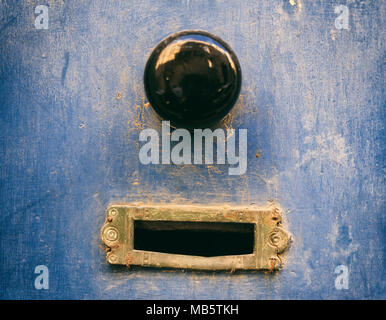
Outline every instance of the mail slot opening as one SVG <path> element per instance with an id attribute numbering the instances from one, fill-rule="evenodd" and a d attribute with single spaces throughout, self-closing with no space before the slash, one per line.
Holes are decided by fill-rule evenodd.
<path id="1" fill-rule="evenodd" d="M 253 253 L 254 245 L 254 224 L 248 223 L 197 222 L 167 221 L 152 221 L 134 220 L 134 249 L 172 254 L 177 254 L 209 257 L 235 255 L 249 254 Z"/>

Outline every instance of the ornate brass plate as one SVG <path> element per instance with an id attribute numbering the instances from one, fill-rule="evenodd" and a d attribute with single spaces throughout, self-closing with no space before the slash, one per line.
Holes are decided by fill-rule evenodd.
<path id="1" fill-rule="evenodd" d="M 189 205 L 166 205 L 152 206 L 132 204 L 120 205 L 120 204 L 108 206 L 106 221 L 102 228 L 101 234 L 102 240 L 107 247 L 107 261 L 111 264 L 134 265 L 141 266 L 212 270 L 276 270 L 281 269 L 283 265 L 281 255 L 288 247 L 290 243 L 290 235 L 283 229 L 280 211 L 276 206 L 262 207 L 193 206 Z M 251 253 L 244 254 L 213 256 L 205 256 L 170 253 L 140 250 L 135 247 L 135 223 L 149 223 L 160 224 L 160 222 L 177 223 L 186 223 L 190 226 L 204 225 L 208 227 L 212 224 L 229 226 L 233 223 L 237 228 L 247 224 L 252 225 L 252 233 L 253 241 L 251 245 Z M 192 224 L 196 222 L 202 224 Z"/>

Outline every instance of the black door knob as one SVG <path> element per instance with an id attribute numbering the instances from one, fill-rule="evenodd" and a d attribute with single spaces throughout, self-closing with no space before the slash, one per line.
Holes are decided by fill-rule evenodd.
<path id="1" fill-rule="evenodd" d="M 182 31 L 166 38 L 156 46 L 146 64 L 144 78 L 145 92 L 150 103 L 157 113 L 165 120 L 169 120 L 174 126 L 189 128 L 200 128 L 212 126 L 224 117 L 234 105 L 239 95 L 241 84 L 241 69 L 237 57 L 230 47 L 220 38 L 203 31 Z"/>

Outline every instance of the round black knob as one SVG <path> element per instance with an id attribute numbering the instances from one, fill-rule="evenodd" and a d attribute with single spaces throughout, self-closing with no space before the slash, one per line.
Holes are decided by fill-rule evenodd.
<path id="1" fill-rule="evenodd" d="M 223 118 L 233 107 L 240 93 L 241 81 L 241 69 L 237 57 L 230 47 L 220 38 L 203 31 L 182 31 L 166 38 L 156 46 L 146 64 L 144 78 L 144 84 L 147 97 L 154 110 L 165 120 L 169 120 L 174 125 L 179 127 L 194 128 L 210 127 Z"/>

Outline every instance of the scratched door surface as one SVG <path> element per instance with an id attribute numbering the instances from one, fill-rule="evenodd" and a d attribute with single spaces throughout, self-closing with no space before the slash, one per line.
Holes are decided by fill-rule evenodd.
<path id="1" fill-rule="evenodd" d="M 0 203 L 1 207 L 0 246 L 0 298 L 5 299 L 88 298 L 149 299 L 264 299 L 313 298 L 317 299 L 354 298 L 385 298 L 384 287 L 385 222 L 384 189 L 384 70 L 385 6 L 383 1 L 336 0 L 230 1 L 217 0 L 141 1 L 10 1 L 2 0 L 0 4 Z M 229 116 L 220 124 L 221 128 L 248 129 L 248 167 L 245 175 L 228 176 L 228 165 L 142 165 L 138 159 L 140 131 L 145 128 L 159 129 L 160 125 L 145 97 L 142 78 L 145 64 L 153 48 L 166 36 L 184 29 L 201 29 L 221 37 L 234 49 L 240 61 L 243 79 L 240 98 Z M 118 202 L 196 204 L 265 205 L 272 201 L 284 209 L 286 226 L 294 237 L 283 270 L 270 274 L 262 272 L 208 272 L 111 267 L 106 261 L 100 233 L 108 203 Z M 46 269 L 49 275 L 46 287 L 35 286 L 35 280 Z"/>

